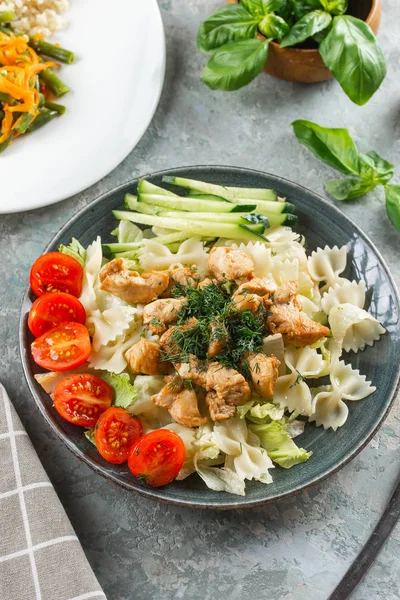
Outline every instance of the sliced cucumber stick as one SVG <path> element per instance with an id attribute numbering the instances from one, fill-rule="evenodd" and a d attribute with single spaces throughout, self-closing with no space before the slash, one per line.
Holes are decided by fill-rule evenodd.
<path id="1" fill-rule="evenodd" d="M 248 212 L 236 213 L 222 213 L 190 212 L 190 213 L 178 211 L 174 211 L 160 210 L 157 214 L 161 217 L 185 219 L 202 222 L 203 221 L 209 221 L 221 223 L 247 223 L 242 219 L 249 214 Z"/>
<path id="2" fill-rule="evenodd" d="M 226 202 L 217 202 L 199 199 L 176 197 L 172 198 L 151 194 L 139 194 L 138 199 L 139 203 L 144 203 L 150 205 L 155 205 L 166 209 L 193 212 L 217 212 L 226 213 L 238 211 L 243 212 L 250 212 L 256 208 L 256 204 L 244 205 L 239 205 Z M 133 204 L 134 200 L 129 198 L 129 193 L 126 197 L 126 202 L 130 209 L 137 204 Z"/>
<path id="3" fill-rule="evenodd" d="M 137 189 L 137 194 L 143 193 L 147 193 L 173 197 L 177 196 L 174 193 L 153 184 L 144 179 L 141 179 L 138 184 Z"/>
<path id="4" fill-rule="evenodd" d="M 268 189 L 246 188 L 227 187 L 195 180 L 178 177 L 168 176 L 163 176 L 163 182 L 186 188 L 204 194 L 208 194 L 220 196 L 230 201 L 235 201 L 236 198 L 249 198 L 261 200 L 276 201 L 277 199 L 277 194 L 272 190 Z"/>
<path id="5" fill-rule="evenodd" d="M 188 219 L 180 219 L 155 216 L 116 210 L 112 212 L 117 219 L 126 219 L 138 224 L 142 224 L 150 226 L 154 225 L 168 229 L 183 231 L 189 235 L 197 235 L 203 237 L 208 237 L 212 236 L 233 239 L 238 239 L 246 241 L 257 240 L 263 238 L 262 234 L 265 228 L 262 224 L 258 225 L 251 225 L 243 227 L 239 224 L 218 223 L 206 222 L 202 223 Z"/>

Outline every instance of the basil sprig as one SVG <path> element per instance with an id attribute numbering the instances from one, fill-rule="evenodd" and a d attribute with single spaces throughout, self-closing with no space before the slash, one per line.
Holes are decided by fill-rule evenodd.
<path id="1" fill-rule="evenodd" d="M 273 40 L 277 41 L 282 48 L 295 46 L 311 39 L 318 43 L 321 57 L 350 99 L 359 106 L 365 104 L 380 86 L 386 74 L 386 63 L 382 52 L 371 29 L 365 22 L 345 14 L 348 7 L 348 0 L 241 0 L 240 4 L 231 4 L 220 8 L 201 24 L 198 34 L 197 43 L 199 49 L 212 55 L 203 73 L 203 80 L 210 88 L 230 91 L 238 89 L 249 83 L 262 71 L 261 58 L 268 55 L 268 43 Z M 267 40 L 260 40 L 256 37 L 258 33 L 263 34 Z M 244 43 L 251 40 L 251 44 Z"/>
<path id="2" fill-rule="evenodd" d="M 400 231 L 400 185 L 388 185 L 394 174 L 395 170 L 394 165 L 379 156 L 376 152 L 372 151 L 365 154 L 359 152 L 348 130 L 337 128 L 326 128 L 306 120 L 296 120 L 292 124 L 297 140 L 311 151 L 317 158 L 342 173 L 351 176 L 345 179 L 332 179 L 324 182 L 326 191 L 337 200 L 343 201 L 357 198 L 372 190 L 379 185 L 384 186 L 386 197 L 386 208 L 388 216 L 395 228 Z"/>

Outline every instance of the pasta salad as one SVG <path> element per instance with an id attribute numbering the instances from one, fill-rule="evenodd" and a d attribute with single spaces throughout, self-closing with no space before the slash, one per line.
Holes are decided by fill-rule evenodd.
<path id="1" fill-rule="evenodd" d="M 376 387 L 346 361 L 343 352 L 358 352 L 375 343 L 386 330 L 365 310 L 366 282 L 346 279 L 347 247 L 319 248 L 307 255 L 305 239 L 290 226 L 295 224 L 294 207 L 270 190 L 226 187 L 180 178 L 168 178 L 168 189 L 141 180 L 136 196 L 126 196 L 127 211 L 113 211 L 120 224 L 113 232 L 118 241 L 104 245 L 98 236 L 85 250 L 77 240 L 37 259 L 31 270 L 31 287 L 38 297 L 30 311 L 29 326 L 34 336 L 32 356 L 47 371 L 34 377 L 51 396 L 60 415 L 83 430 L 105 460 L 119 465 L 126 462 L 132 474 L 153 487 L 197 473 L 210 489 L 244 495 L 246 480 L 272 483 L 274 468 L 289 469 L 312 458 L 312 453 L 300 445 L 304 426 L 336 430 L 346 424 L 350 401 L 361 401 L 374 392 Z M 185 198 L 171 191 L 171 184 L 187 189 Z"/>

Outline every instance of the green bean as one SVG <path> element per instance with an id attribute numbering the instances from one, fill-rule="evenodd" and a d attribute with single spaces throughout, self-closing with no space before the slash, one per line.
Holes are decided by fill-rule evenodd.
<path id="1" fill-rule="evenodd" d="M 34 117 L 34 115 L 30 113 L 24 113 L 21 120 L 17 126 L 15 128 L 18 133 L 22 134 L 26 133 L 27 130 L 31 124 Z"/>
<path id="2" fill-rule="evenodd" d="M 52 69 L 49 68 L 44 70 L 40 73 L 40 78 L 53 93 L 58 97 L 62 96 L 70 91 L 70 88 L 56 75 Z"/>
<path id="3" fill-rule="evenodd" d="M 63 115 L 66 111 L 66 107 L 63 105 L 56 103 L 45 101 L 44 103 L 44 107 L 50 110 L 56 111 L 59 115 Z"/>
<path id="4" fill-rule="evenodd" d="M 50 43 L 43 40 L 35 40 L 31 38 L 29 40 L 29 45 L 39 54 L 43 54 L 54 59 L 64 63 L 70 64 L 74 62 L 75 58 L 74 53 L 64 48 L 55 45 Z"/>
<path id="5" fill-rule="evenodd" d="M 47 109 L 41 109 L 38 115 L 31 125 L 27 129 L 28 132 L 32 132 L 38 129 L 49 122 L 54 118 L 58 116 L 58 113 L 55 111 L 50 111 Z"/>
<path id="6" fill-rule="evenodd" d="M 12 11 L 0 11 L 0 23 L 8 23 L 14 20 L 15 20 L 16 16 L 14 12 Z"/>

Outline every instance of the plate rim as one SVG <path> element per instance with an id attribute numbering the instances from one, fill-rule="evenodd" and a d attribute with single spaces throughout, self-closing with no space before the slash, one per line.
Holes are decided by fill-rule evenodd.
<path id="1" fill-rule="evenodd" d="M 147 119 L 142 120 L 142 127 L 138 130 L 139 132 L 132 144 L 129 144 L 129 149 L 110 162 L 108 167 L 102 172 L 88 179 L 83 187 L 80 185 L 76 186 L 73 191 L 66 196 L 60 192 L 54 195 L 53 200 L 40 201 L 33 206 L 26 207 L 8 208 L 4 211 L 0 203 L 0 215 L 16 214 L 39 209 L 56 204 L 84 192 L 104 178 L 117 168 L 136 147 L 144 136 L 153 119 L 158 107 L 164 86 L 166 71 L 166 42 L 164 26 L 160 9 L 157 0 L 152 0 L 151 6 L 153 7 L 155 17 L 158 19 L 158 26 L 162 51 L 161 62 L 161 76 L 158 81 L 158 87 Z M 152 32 L 157 31 L 153 29 Z"/>
<path id="2" fill-rule="evenodd" d="M 25 378 L 36 405 L 51 428 L 73 454 L 82 462 L 89 466 L 93 471 L 122 488 L 146 498 L 162 503 L 189 508 L 196 508 L 210 510 L 232 510 L 256 507 L 277 502 L 313 488 L 338 472 L 359 454 L 374 437 L 386 419 L 395 401 L 400 390 L 400 364 L 396 375 L 397 379 L 390 400 L 384 413 L 368 435 L 338 464 L 333 468 L 314 478 L 303 485 L 298 485 L 290 491 L 278 494 L 272 498 L 246 501 L 246 497 L 235 496 L 239 502 L 233 503 L 206 504 L 206 502 L 162 497 L 157 496 L 157 488 L 134 486 L 130 483 L 121 481 L 112 473 L 105 472 L 103 468 L 86 457 L 65 434 L 58 424 L 51 420 L 38 396 L 31 373 L 25 345 L 25 337 L 27 333 L 27 315 L 24 311 L 24 306 L 29 299 L 29 284 L 23 294 L 20 306 L 19 329 L 19 348 Z M 134 186 L 141 179 L 160 177 L 173 174 L 183 170 L 200 171 L 206 169 L 212 171 L 231 170 L 244 173 L 266 176 L 277 183 L 281 182 L 300 189 L 313 196 L 323 205 L 327 206 L 348 223 L 353 229 L 370 247 L 377 256 L 394 291 L 396 304 L 400 307 L 400 295 L 397 286 L 386 262 L 377 248 L 368 236 L 359 228 L 357 224 L 336 206 L 328 201 L 317 193 L 302 185 L 284 177 L 259 170 L 229 165 L 185 165 L 180 167 L 164 169 L 136 177 L 118 185 L 105 192 L 90 202 L 69 218 L 63 226 L 55 234 L 45 247 L 43 253 L 49 251 L 56 239 L 63 235 L 65 231 L 69 229 L 72 224 L 80 219 L 82 214 L 88 210 L 93 209 L 106 198 L 128 186 Z"/>

